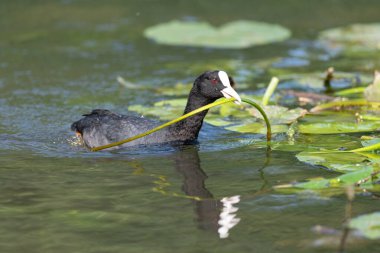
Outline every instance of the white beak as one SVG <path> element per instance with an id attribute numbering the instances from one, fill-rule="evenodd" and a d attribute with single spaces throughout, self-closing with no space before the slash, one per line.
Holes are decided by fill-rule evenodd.
<path id="1" fill-rule="evenodd" d="M 233 97 L 234 98 L 237 100 L 233 101 L 237 104 L 241 104 L 241 99 L 237 92 L 232 88 L 228 77 L 227 73 L 223 71 L 219 71 L 218 74 L 219 78 L 224 86 L 226 86 L 227 87 L 222 90 L 221 91 L 224 97 L 229 98 Z"/>

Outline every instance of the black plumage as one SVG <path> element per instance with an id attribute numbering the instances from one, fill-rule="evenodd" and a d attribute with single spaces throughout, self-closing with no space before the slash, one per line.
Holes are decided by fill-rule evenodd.
<path id="1" fill-rule="evenodd" d="M 84 114 L 85 117 L 75 122 L 71 125 L 71 129 L 80 135 L 85 145 L 90 148 L 104 145 L 131 137 L 149 130 L 161 124 L 160 122 L 140 117 L 115 114 L 109 110 L 97 109 L 88 114 Z M 189 94 L 184 114 L 213 102 L 219 98 L 224 97 L 234 97 L 239 102 L 241 97 L 232 89 L 233 81 L 224 71 L 215 71 L 208 71 L 199 76 L 194 82 L 193 86 Z M 161 130 L 144 137 L 122 145 L 127 146 L 146 144 L 174 142 L 190 142 L 196 140 L 207 112 L 206 110 Z"/>

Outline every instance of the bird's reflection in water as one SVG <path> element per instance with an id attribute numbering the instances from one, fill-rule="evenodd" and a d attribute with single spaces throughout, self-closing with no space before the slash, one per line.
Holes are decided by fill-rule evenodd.
<path id="1" fill-rule="evenodd" d="M 192 199 L 194 205 L 197 218 L 196 219 L 200 229 L 213 231 L 219 233 L 220 238 L 224 238 L 228 237 L 228 231 L 240 221 L 236 216 L 237 207 L 233 206 L 233 204 L 237 204 L 240 200 L 240 196 L 226 197 L 221 200 L 215 199 L 210 191 L 205 186 L 205 182 L 207 176 L 200 166 L 200 160 L 197 148 L 196 146 L 184 146 L 179 149 L 175 156 L 175 167 L 178 172 L 184 176 L 183 185 L 182 189 L 186 195 L 199 198 L 200 200 Z"/>

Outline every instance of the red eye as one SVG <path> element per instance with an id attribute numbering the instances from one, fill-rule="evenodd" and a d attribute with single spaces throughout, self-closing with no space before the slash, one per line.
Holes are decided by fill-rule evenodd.
<path id="1" fill-rule="evenodd" d="M 214 85 L 215 85 L 219 82 L 218 81 L 216 78 L 212 78 L 214 79 L 211 79 L 211 83 Z"/>

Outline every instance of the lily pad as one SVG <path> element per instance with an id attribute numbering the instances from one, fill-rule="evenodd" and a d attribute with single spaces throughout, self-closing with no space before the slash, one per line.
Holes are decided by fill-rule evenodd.
<path id="1" fill-rule="evenodd" d="M 297 124 L 292 124 L 287 131 L 286 139 L 273 141 L 271 144 L 271 149 L 288 152 L 307 152 L 305 151 L 314 152 L 319 151 L 322 149 L 326 149 L 333 150 L 339 147 L 343 147 L 349 150 L 357 148 L 359 144 L 357 137 L 350 135 L 331 135 L 327 138 L 323 138 L 319 135 L 293 135 L 293 139 L 291 136 L 291 131 L 295 128 Z"/>
<path id="2" fill-rule="evenodd" d="M 145 116 L 149 116 L 156 117 L 161 120 L 171 120 L 182 115 L 187 99 L 183 98 L 179 98 L 181 99 L 175 99 L 165 100 L 157 102 L 152 106 L 136 105 L 129 106 L 128 109 L 129 111 L 133 111 L 141 114 Z"/>
<path id="3" fill-rule="evenodd" d="M 271 123 L 271 124 L 275 125 L 280 124 L 290 124 L 294 122 L 298 119 L 306 115 L 307 112 L 308 111 L 302 108 L 298 108 L 290 109 L 286 107 L 272 105 L 270 106 L 263 106 L 263 108 L 267 115 Z M 263 119 L 261 115 L 257 110 L 251 108 L 247 108 L 248 112 L 252 115 L 257 118 Z"/>
<path id="4" fill-rule="evenodd" d="M 288 73 L 283 73 L 277 74 L 281 81 L 278 88 L 281 89 L 293 89 L 318 92 L 326 90 L 324 82 L 326 78 L 326 73 L 321 71 L 319 72 L 315 72 L 300 74 Z M 366 84 L 372 82 L 372 77 L 369 75 L 346 72 L 334 71 L 334 77 L 331 81 L 330 84 L 333 89 L 339 89 L 352 88 L 350 87 Z M 272 69 L 268 69 L 272 75 L 276 75 L 276 71 L 272 71 Z"/>
<path id="5" fill-rule="evenodd" d="M 349 227 L 353 229 L 357 229 L 359 231 L 366 237 L 370 239 L 380 239 L 380 212 L 374 212 L 374 213 L 363 215 L 357 217 L 352 219 L 349 223 Z"/>
<path id="6" fill-rule="evenodd" d="M 191 90 L 192 84 L 188 83 L 190 84 L 177 83 L 174 87 L 161 87 L 158 89 L 157 90 L 158 93 L 169 96 L 177 96 L 188 95 L 190 88 Z"/>
<path id="7" fill-rule="evenodd" d="M 144 32 L 144 36 L 161 44 L 176 46 L 182 46 L 205 47 L 229 49 L 237 49 L 246 48 L 257 45 L 261 45 L 285 40 L 289 38 L 291 33 L 288 29 L 279 25 L 247 20 L 239 20 L 224 24 L 218 28 L 215 27 L 206 22 L 188 22 L 175 20 L 167 23 L 158 24 L 148 28 Z"/>
<path id="8" fill-rule="evenodd" d="M 362 163 L 366 158 L 358 154 L 348 153 L 342 153 L 336 152 L 328 153 L 306 152 L 302 152 L 295 155 L 299 161 L 307 163 L 316 166 L 321 166 L 334 171 L 341 172 L 347 172 L 356 171 L 362 169 L 364 165 Z"/>
<path id="9" fill-rule="evenodd" d="M 367 132 L 378 131 L 380 128 L 380 122 L 372 121 L 368 121 L 364 122 L 358 122 L 360 123 L 352 122 L 328 122 L 324 123 L 302 124 L 298 124 L 298 132 L 306 134 L 329 134 L 352 133 Z"/>
<path id="10" fill-rule="evenodd" d="M 366 166 L 360 170 L 351 172 L 342 175 L 331 179 L 313 179 L 307 182 L 297 183 L 293 185 L 293 187 L 307 189 L 311 189 L 315 190 L 327 188 L 332 187 L 340 187 L 354 184 L 365 178 L 369 177 L 374 170 L 372 166 Z"/>
<path id="11" fill-rule="evenodd" d="M 254 122 L 256 123 L 251 123 L 242 125 L 242 124 L 230 126 L 226 127 L 227 130 L 229 130 L 244 133 L 255 133 L 266 134 L 267 130 L 265 125 L 262 124 L 264 123 L 258 122 Z M 282 133 L 287 132 L 288 128 L 288 126 L 286 125 L 272 125 L 271 127 L 272 133 Z"/>
<path id="12" fill-rule="evenodd" d="M 346 48 L 346 50 L 355 51 L 367 51 L 380 50 L 380 23 L 371 23 L 369 24 L 354 24 L 347 26 L 343 27 L 339 27 L 326 30 L 320 33 L 319 37 L 322 41 L 326 41 L 333 44 Z"/>
<path id="13" fill-rule="evenodd" d="M 350 133 L 369 132 L 378 131 L 380 128 L 380 121 L 364 120 L 360 120 L 355 116 L 353 112 L 335 111 L 324 111 L 317 114 L 309 114 L 304 117 L 300 121 L 298 125 L 298 132 L 305 134 L 331 134 Z"/>
<path id="14" fill-rule="evenodd" d="M 312 190 L 317 191 L 323 190 L 323 194 L 330 195 L 342 194 L 346 191 L 344 191 L 345 186 L 354 185 L 362 181 L 363 179 L 370 178 L 372 174 L 376 169 L 375 167 L 369 165 L 363 167 L 359 170 L 350 172 L 330 179 L 326 179 L 322 177 L 312 178 L 305 182 L 298 182 L 290 184 L 282 185 L 275 186 L 275 189 L 285 192 L 299 192 L 299 190 Z M 368 182 L 359 184 L 362 189 L 371 189 L 371 191 L 379 191 L 379 188 L 372 184 L 371 178 Z"/>

